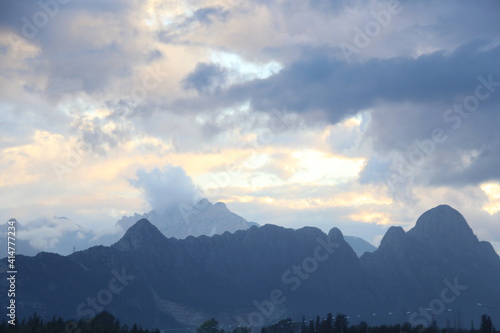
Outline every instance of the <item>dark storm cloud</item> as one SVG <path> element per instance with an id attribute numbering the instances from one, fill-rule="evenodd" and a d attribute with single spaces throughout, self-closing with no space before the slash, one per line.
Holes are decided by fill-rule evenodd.
<path id="1" fill-rule="evenodd" d="M 479 152 L 477 156 L 473 158 L 470 164 L 458 170 L 454 170 L 451 168 L 443 168 L 437 169 L 435 173 L 431 176 L 430 182 L 439 185 L 457 185 L 459 186 L 473 184 L 478 184 L 490 181 L 500 181 L 500 135 L 497 135 L 497 139 L 490 142 L 483 142 L 481 146 L 477 147 Z M 499 122 L 494 125 L 498 128 Z"/>
<path id="2" fill-rule="evenodd" d="M 478 184 L 488 181 L 500 181 L 500 134 L 498 130 L 500 123 L 499 105 L 497 103 L 484 108 L 480 108 L 465 119 L 460 127 L 454 129 L 451 123 L 447 123 L 441 116 L 449 109 L 443 108 L 436 108 L 432 105 L 423 106 L 415 111 L 422 115 L 417 119 L 408 120 L 404 113 L 392 112 L 388 110 L 375 110 L 375 115 L 380 115 L 382 119 L 392 117 L 393 124 L 384 123 L 378 117 L 374 116 L 369 128 L 365 135 L 372 140 L 375 150 L 360 175 L 361 183 L 384 182 L 393 187 L 402 188 L 415 185 L 438 186 L 454 186 L 459 187 Z M 434 131 L 442 132 L 441 140 L 435 140 L 433 136 Z"/>
<path id="3" fill-rule="evenodd" d="M 349 63 L 322 54 L 292 63 L 277 74 L 265 79 L 255 80 L 230 87 L 215 98 L 204 98 L 197 102 L 212 107 L 218 103 L 225 105 L 242 103 L 249 100 L 254 110 L 267 111 L 285 108 L 290 111 L 301 113 L 318 110 L 325 112 L 333 123 L 337 122 L 347 115 L 354 114 L 363 109 L 372 107 L 379 102 L 448 102 L 459 96 L 469 93 L 478 76 L 492 74 L 500 79 L 500 69 L 497 65 L 500 54 L 500 47 L 484 50 L 485 41 L 477 41 L 466 45 L 449 54 L 439 52 L 423 55 L 415 59 L 407 57 L 399 57 L 387 59 L 375 59 L 362 63 Z M 184 101 L 187 105 L 196 103 Z M 196 76 L 196 71 L 190 75 Z"/>

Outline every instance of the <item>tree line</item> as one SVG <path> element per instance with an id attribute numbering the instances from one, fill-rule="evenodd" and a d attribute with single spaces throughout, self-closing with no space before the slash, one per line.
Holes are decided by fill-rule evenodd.
<path id="1" fill-rule="evenodd" d="M 389 325 L 369 326 L 367 322 L 363 321 L 355 325 L 349 325 L 347 316 L 343 314 L 338 314 L 334 317 L 330 312 L 326 317 L 322 319 L 318 316 L 313 320 L 306 321 L 305 317 L 299 322 L 295 322 L 290 318 L 284 319 L 271 325 L 261 328 L 259 333 L 499 333 L 494 327 L 490 316 L 485 314 L 481 316 L 479 328 L 475 329 L 472 323 L 470 329 L 440 328 L 435 320 L 427 327 L 421 325 L 413 326 L 409 323 Z M 218 322 L 213 318 L 203 323 L 197 330 L 197 333 L 258 333 L 254 331 L 256 330 L 249 327 L 240 327 L 227 332 L 223 329 L 218 329 Z"/>
<path id="2" fill-rule="evenodd" d="M 349 325 L 347 316 L 343 314 L 333 316 L 330 312 L 323 320 L 318 315 L 315 320 L 306 321 L 304 317 L 301 322 L 296 322 L 289 318 L 261 328 L 260 333 L 500 333 L 494 327 L 490 316 L 483 314 L 480 319 L 480 326 L 476 329 L 473 325 L 468 329 L 439 328 L 435 320 L 428 327 L 420 326 L 413 326 L 409 323 L 389 325 L 369 326 L 364 320 L 355 325 Z M 36 314 L 17 322 L 15 326 L 9 324 L 4 319 L 0 324 L 0 333 L 97 333 L 161 333 L 158 329 L 152 330 L 144 329 L 134 324 L 131 328 L 127 325 L 121 325 L 118 319 L 104 310 L 95 316 L 92 320 L 66 321 L 59 317 L 45 322 Z M 258 333 L 250 327 L 239 327 L 229 331 L 220 328 L 216 319 L 212 318 L 203 323 L 196 329 L 196 333 Z"/>
<path id="3" fill-rule="evenodd" d="M 118 319 L 104 310 L 89 321 L 85 320 L 73 321 L 69 320 L 65 321 L 61 317 L 46 321 L 42 320 L 36 313 L 27 319 L 23 319 L 22 321 L 16 320 L 15 325 L 11 325 L 4 320 L 0 325 L 0 332 L 11 333 L 86 333 L 160 333 L 160 330 L 153 330 L 143 329 L 134 324 L 131 328 L 127 325 L 121 325 Z"/>

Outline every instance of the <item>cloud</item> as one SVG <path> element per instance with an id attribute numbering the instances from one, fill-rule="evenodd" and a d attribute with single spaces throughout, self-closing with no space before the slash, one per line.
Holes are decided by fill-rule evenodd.
<path id="1" fill-rule="evenodd" d="M 484 142 L 476 150 L 471 152 L 463 151 L 449 160 L 459 166 L 452 169 L 440 168 L 433 175 L 431 172 L 430 182 L 434 184 L 447 185 L 458 185 L 481 184 L 488 181 L 500 181 L 500 170 L 498 167 L 500 164 L 500 138 L 490 142 Z"/>
<path id="2" fill-rule="evenodd" d="M 51 206 L 55 214 L 68 216 L 82 225 L 96 227 L 113 224 L 121 215 L 144 211 L 137 189 L 141 190 L 149 207 L 162 210 L 184 199 L 191 203 L 197 185 L 205 186 L 231 166 L 239 170 L 220 194 L 234 198 L 234 187 L 245 187 L 236 213 L 255 213 L 261 221 L 299 227 L 309 223 L 330 226 L 329 218 L 355 225 L 379 219 L 408 224 L 425 210 L 441 203 L 449 203 L 473 217 L 483 234 L 499 239 L 493 223 L 498 188 L 491 185 L 487 196 L 480 197 L 485 184 L 499 184 L 499 157 L 500 89 L 481 103 L 476 111 L 448 122 L 442 116 L 474 92 L 479 76 L 500 81 L 498 0 L 475 2 L 447 0 L 400 1 L 402 10 L 348 62 L 339 44 L 352 43 L 356 32 L 374 20 L 373 12 L 387 9 L 387 1 L 330 0 L 287 1 L 265 0 L 215 0 L 180 2 L 93 0 L 82 2 L 58 1 L 57 14 L 51 17 L 41 5 L 55 2 L 23 0 L 0 2 L 0 115 L 0 167 L 2 171 L 0 199 L 17 214 L 0 214 L 31 220 L 41 213 L 39 207 Z M 386 176 L 398 168 L 394 155 L 407 159 L 439 127 L 448 138 L 435 146 L 391 197 L 385 192 Z M 329 157 L 366 161 L 360 175 L 357 163 L 345 182 L 327 186 L 338 172 L 338 164 L 326 163 Z M 316 215 L 312 211 L 330 203 L 332 198 L 344 198 L 343 207 Z M 52 161 L 71 166 L 60 183 L 51 166 Z M 375 203 L 365 201 L 380 197 L 412 200 Z M 26 36 L 29 20 L 35 27 L 34 36 Z M 304 213 L 286 212 L 289 207 L 304 207 Z M 70 160 L 77 151 L 82 160 Z M 372 188 L 375 195 L 361 195 Z M 287 115 L 276 119 L 274 111 Z M 152 166 L 169 166 L 151 170 Z"/>
<path id="3" fill-rule="evenodd" d="M 179 109 L 195 109 L 199 112 L 238 106 L 248 102 L 252 110 L 267 112 L 286 109 L 299 114 L 322 113 L 333 124 L 369 108 L 383 107 L 387 103 L 404 103 L 434 105 L 442 105 L 467 96 L 475 87 L 478 75 L 500 77 L 500 71 L 496 65 L 497 60 L 500 56 L 500 46 L 487 49 L 488 41 L 475 41 L 461 47 L 450 53 L 442 51 L 422 55 L 416 58 L 402 56 L 386 59 L 373 59 L 360 63 L 349 63 L 341 58 L 334 57 L 335 49 L 318 49 L 315 55 L 292 62 L 276 74 L 264 79 L 255 79 L 245 83 L 235 84 L 215 94 L 188 99 L 182 98 L 174 102 L 173 107 Z M 500 94 L 492 96 L 488 103 L 500 100 Z"/>
<path id="4" fill-rule="evenodd" d="M 125 80 L 134 74 L 134 67 L 141 63 L 146 63 L 149 55 L 155 48 L 142 45 L 146 40 L 140 38 L 144 31 L 137 20 L 132 20 L 134 13 L 142 8 L 137 2 L 130 1 L 121 3 L 111 0 L 100 2 L 91 1 L 84 5 L 74 2 L 59 1 L 39 2 L 32 1 L 4 2 L 0 11 L 10 17 L 0 20 L 0 30 L 16 34 L 39 50 L 35 57 L 23 57 L 35 74 L 46 77 L 43 81 L 31 83 L 25 88 L 56 101 L 66 94 L 74 95 L 83 92 L 94 95 L 109 91 L 117 79 Z"/>
<path id="5" fill-rule="evenodd" d="M 227 74 L 225 70 L 219 66 L 214 64 L 198 63 L 194 71 L 191 73 L 182 81 L 182 85 L 184 89 L 195 89 L 199 94 L 203 94 L 211 92 L 216 92 L 221 90 L 221 86 L 225 83 Z"/>
<path id="6" fill-rule="evenodd" d="M 152 210 L 160 214 L 173 209 L 182 204 L 193 205 L 197 203 L 201 198 L 200 192 L 192 180 L 186 173 L 183 168 L 170 165 L 168 165 L 161 169 L 155 168 L 150 171 L 141 168 L 136 171 L 136 179 L 129 179 L 131 185 L 142 190 L 146 200 L 149 204 Z"/>
<path id="7" fill-rule="evenodd" d="M 384 104 L 372 110 L 372 118 L 363 138 L 371 142 L 373 150 L 360 178 L 361 182 L 387 182 L 392 176 L 399 177 L 401 181 L 396 182 L 398 186 L 412 186 L 416 184 L 431 186 L 447 185 L 459 188 L 468 185 L 480 185 L 483 181 L 500 180 L 500 170 L 493 165 L 498 165 L 498 148 L 500 137 L 497 129 L 500 117 L 497 111 L 500 92 L 498 86 L 487 100 L 480 101 L 474 111 L 467 111 L 463 102 L 473 95 L 480 82 L 477 78 L 469 81 L 469 92 L 450 98 L 448 103 L 400 103 Z M 500 82 L 500 74 L 491 76 L 495 82 Z"/>

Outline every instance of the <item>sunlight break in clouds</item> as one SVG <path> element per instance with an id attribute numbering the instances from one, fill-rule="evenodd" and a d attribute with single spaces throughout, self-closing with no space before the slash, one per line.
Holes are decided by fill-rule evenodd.
<path id="1" fill-rule="evenodd" d="M 488 203 L 482 208 L 486 211 L 491 215 L 492 215 L 500 211 L 500 184 L 498 183 L 487 183 L 481 185 L 481 189 L 485 192 L 488 197 Z"/>

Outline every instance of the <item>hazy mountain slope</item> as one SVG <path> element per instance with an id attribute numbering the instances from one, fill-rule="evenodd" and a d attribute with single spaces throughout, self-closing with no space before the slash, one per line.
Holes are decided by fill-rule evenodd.
<path id="1" fill-rule="evenodd" d="M 345 241 L 350 245 L 358 257 L 359 257 L 366 252 L 374 252 L 377 248 L 365 240 L 361 238 L 353 236 L 344 236 Z"/>

